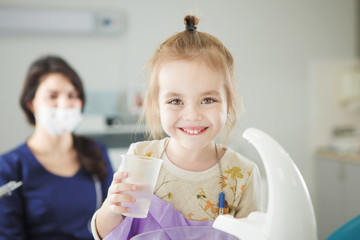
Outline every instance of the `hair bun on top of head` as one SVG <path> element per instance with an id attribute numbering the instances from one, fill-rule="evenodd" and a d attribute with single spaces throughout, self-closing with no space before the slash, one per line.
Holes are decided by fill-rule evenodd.
<path id="1" fill-rule="evenodd" d="M 194 31 L 198 28 L 196 26 L 198 25 L 199 21 L 199 20 L 196 16 L 192 15 L 186 15 L 184 19 L 185 29 L 189 31 Z"/>

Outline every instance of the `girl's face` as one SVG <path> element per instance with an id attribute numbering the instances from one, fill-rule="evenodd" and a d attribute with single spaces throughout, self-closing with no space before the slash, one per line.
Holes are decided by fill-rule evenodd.
<path id="1" fill-rule="evenodd" d="M 78 92 L 72 84 L 69 79 L 62 74 L 58 73 L 51 73 L 44 76 L 36 92 L 33 100 L 29 104 L 29 108 L 35 115 L 40 106 L 44 106 L 56 108 L 82 108 L 82 102 L 79 96 Z"/>
<path id="2" fill-rule="evenodd" d="M 159 110 L 162 127 L 167 134 L 177 142 L 187 149 L 198 149 L 203 148 L 212 143 L 214 139 L 224 127 L 227 117 L 227 106 L 225 89 L 223 84 L 224 80 L 224 76 L 219 72 L 212 70 L 198 60 L 189 61 L 183 60 L 176 60 L 164 64 L 160 70 L 158 78 L 159 84 Z"/>

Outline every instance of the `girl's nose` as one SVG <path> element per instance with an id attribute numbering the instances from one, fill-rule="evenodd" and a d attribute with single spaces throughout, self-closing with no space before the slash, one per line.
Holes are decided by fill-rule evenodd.
<path id="1" fill-rule="evenodd" d="M 192 105 L 187 105 L 183 110 L 183 119 L 187 121 L 197 121 L 202 120 L 202 114 L 201 110 L 198 106 L 194 105 L 190 104 Z"/>

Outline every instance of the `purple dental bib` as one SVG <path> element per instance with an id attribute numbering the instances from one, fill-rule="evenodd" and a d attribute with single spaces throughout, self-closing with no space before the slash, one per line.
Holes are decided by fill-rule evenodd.
<path id="1" fill-rule="evenodd" d="M 142 233 L 160 229 L 164 229 L 174 227 L 197 226 L 212 226 L 213 221 L 194 221 L 184 218 L 184 216 L 170 204 L 160 199 L 155 195 L 153 195 L 150 207 L 149 212 L 146 218 L 137 218 L 127 217 L 109 234 L 103 240 L 128 240 L 137 235 Z"/>

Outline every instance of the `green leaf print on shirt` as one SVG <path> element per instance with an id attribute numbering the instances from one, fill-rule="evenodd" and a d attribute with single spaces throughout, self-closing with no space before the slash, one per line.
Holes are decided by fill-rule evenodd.
<path id="1" fill-rule="evenodd" d="M 233 195 L 233 200 L 231 204 L 229 204 L 230 210 L 232 205 L 233 206 L 234 206 L 236 201 L 240 198 L 242 192 L 245 186 L 246 185 L 242 185 L 241 187 L 241 191 L 238 195 L 237 193 L 238 185 L 238 179 L 240 179 L 244 177 L 241 171 L 241 168 L 239 167 L 233 167 L 230 169 L 228 169 L 224 171 L 224 181 L 226 185 L 226 188 L 230 189 Z"/>
<path id="2" fill-rule="evenodd" d="M 230 175 L 231 179 L 235 180 L 237 178 L 243 178 L 243 175 L 242 175 L 240 167 L 234 167 L 230 169 L 224 171 L 225 174 Z"/>

